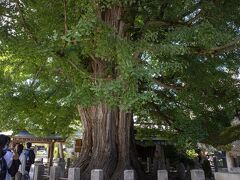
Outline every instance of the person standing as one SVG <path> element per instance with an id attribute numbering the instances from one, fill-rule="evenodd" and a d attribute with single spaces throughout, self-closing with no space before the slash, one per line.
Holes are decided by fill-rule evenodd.
<path id="1" fill-rule="evenodd" d="M 4 135 L 0 135 L 0 179 L 3 180 L 12 180 L 15 175 L 20 164 L 19 157 L 17 153 L 13 151 L 13 152 L 10 150 L 8 146 L 10 142 L 10 138 Z"/>
<path id="2" fill-rule="evenodd" d="M 4 136 L 4 144 L 5 144 L 3 148 L 4 158 L 7 164 L 8 170 L 11 166 L 13 161 L 13 155 L 14 155 L 12 151 L 9 149 L 10 139 L 8 136 Z M 11 180 L 12 178 L 12 177 L 7 170 L 6 179 L 7 180 Z"/>
<path id="3" fill-rule="evenodd" d="M 18 144 L 17 148 L 17 152 L 19 156 L 19 161 L 20 159 L 21 165 L 19 167 L 17 174 L 15 176 L 15 180 L 23 180 L 28 179 L 28 172 L 26 170 L 26 158 L 25 153 L 23 149 L 24 149 L 24 146 L 22 144 Z"/>
<path id="4" fill-rule="evenodd" d="M 26 145 L 27 147 L 24 152 L 26 157 L 26 166 L 25 168 L 28 173 L 29 174 L 31 167 L 32 163 L 33 165 L 35 161 L 35 154 L 33 149 L 31 149 L 32 144 L 31 142 L 27 142 Z"/>
<path id="5" fill-rule="evenodd" d="M 0 135 L 0 179 L 1 179 L 5 180 L 7 175 L 8 168 L 7 166 L 7 162 L 4 157 L 5 153 L 4 155 L 4 148 L 6 141 L 6 139 L 4 135 Z"/>

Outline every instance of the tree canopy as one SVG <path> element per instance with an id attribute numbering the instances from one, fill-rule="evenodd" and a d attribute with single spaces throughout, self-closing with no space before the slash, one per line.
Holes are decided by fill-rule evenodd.
<path id="1" fill-rule="evenodd" d="M 102 102 L 106 103 L 113 107 L 120 106 L 134 113 L 137 117 L 135 122 L 145 127 L 154 124 L 158 135 L 171 138 L 184 145 L 189 145 L 200 141 L 216 145 L 229 143 L 234 140 L 240 138 L 239 128 L 231 128 L 231 122 L 240 108 L 239 83 L 240 53 L 239 49 L 240 39 L 240 0 L 96 0 L 92 1 L 86 0 L 79 1 L 69 0 L 52 1 L 48 0 L 35 1 L 31 0 L 6 0 L 0 3 L 0 105 L 0 123 L 3 128 L 16 130 L 21 128 L 40 133 L 49 132 L 67 134 L 71 132 L 71 125 L 78 122 L 76 105 L 89 106 Z M 117 14 L 120 8 L 123 12 L 119 24 L 122 36 L 118 35 L 115 28 L 101 20 L 102 12 L 115 8 Z M 95 68 L 103 68 L 105 73 L 94 75 L 90 67 L 95 59 L 100 59 Z M 224 133 L 229 134 L 226 141 Z"/>

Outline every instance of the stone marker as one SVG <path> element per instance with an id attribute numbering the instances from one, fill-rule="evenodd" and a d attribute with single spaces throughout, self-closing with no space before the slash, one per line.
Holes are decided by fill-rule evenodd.
<path id="1" fill-rule="evenodd" d="M 204 171 L 200 169 L 193 169 L 195 170 L 191 170 L 191 180 L 205 180 L 205 178 Z"/>
<path id="2" fill-rule="evenodd" d="M 58 180 L 64 172 L 62 172 L 62 168 L 58 166 L 52 166 L 50 169 L 50 176 L 49 180 Z"/>
<path id="3" fill-rule="evenodd" d="M 234 173 L 220 172 L 216 172 L 214 173 L 215 175 L 215 180 L 240 180 L 240 174 L 238 173 Z"/>
<path id="4" fill-rule="evenodd" d="M 93 169 L 91 172 L 91 180 L 103 180 L 103 170 L 101 169 Z"/>
<path id="5" fill-rule="evenodd" d="M 158 170 L 157 172 L 158 180 L 168 180 L 168 174 L 167 170 Z"/>
<path id="6" fill-rule="evenodd" d="M 44 165 L 43 164 L 39 164 L 34 166 L 34 171 L 33 180 L 43 180 L 44 170 Z"/>
<path id="7" fill-rule="evenodd" d="M 66 164 L 64 159 L 62 158 L 58 158 L 53 162 L 54 166 L 58 166 L 61 167 L 63 172 L 65 171 L 65 164 Z"/>
<path id="8" fill-rule="evenodd" d="M 134 180 L 134 170 L 124 170 L 124 180 Z"/>
<path id="9" fill-rule="evenodd" d="M 146 171 L 147 173 L 150 172 L 150 167 L 151 161 L 150 157 L 147 157 L 147 170 Z"/>
<path id="10" fill-rule="evenodd" d="M 80 180 L 80 168 L 69 168 L 68 173 L 68 180 Z"/>

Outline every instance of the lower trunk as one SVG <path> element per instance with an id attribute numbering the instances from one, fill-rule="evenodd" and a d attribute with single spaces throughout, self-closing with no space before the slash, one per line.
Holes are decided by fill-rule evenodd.
<path id="1" fill-rule="evenodd" d="M 88 108 L 84 108 L 78 107 L 78 108 L 84 128 L 83 141 L 80 157 L 73 166 L 81 168 L 81 179 L 86 180 L 90 179 L 90 173 L 92 169 L 103 169 L 104 173 L 105 179 L 110 180 L 118 180 L 123 179 L 123 171 L 126 169 L 134 169 L 136 173 L 138 179 L 146 179 L 137 160 L 136 152 L 134 144 L 132 118 L 132 113 L 128 113 L 118 108 L 112 109 L 107 106 L 103 104 L 98 105 L 93 107 Z"/>

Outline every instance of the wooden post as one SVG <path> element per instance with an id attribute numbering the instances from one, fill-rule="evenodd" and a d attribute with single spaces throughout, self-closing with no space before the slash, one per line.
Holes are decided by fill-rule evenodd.
<path id="1" fill-rule="evenodd" d="M 50 161 L 50 150 L 51 146 L 50 148 L 51 144 L 49 142 L 48 145 L 48 157 L 47 155 L 48 159 L 48 164 Z"/>
<path id="2" fill-rule="evenodd" d="M 49 166 L 52 166 L 53 164 L 54 148 L 54 141 L 50 143 L 49 146 Z"/>
<path id="3" fill-rule="evenodd" d="M 80 180 L 80 168 L 69 168 L 68 173 L 68 180 Z"/>
<path id="4" fill-rule="evenodd" d="M 34 147 L 34 153 L 37 154 L 37 150 L 38 148 L 36 144 Z"/>
<path id="5" fill-rule="evenodd" d="M 60 154 L 59 143 L 57 145 L 57 158 L 60 158 Z"/>
<path id="6" fill-rule="evenodd" d="M 62 142 L 59 142 L 59 152 L 60 158 L 63 158 L 64 159 L 63 146 Z"/>

